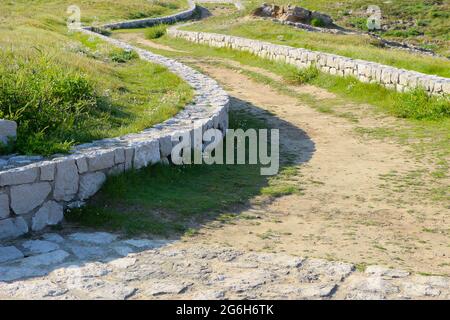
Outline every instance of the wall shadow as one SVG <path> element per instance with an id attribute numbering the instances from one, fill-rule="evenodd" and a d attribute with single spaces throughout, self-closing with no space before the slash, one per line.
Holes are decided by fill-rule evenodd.
<path id="1" fill-rule="evenodd" d="M 86 206 L 72 211 L 66 214 L 66 221 L 59 233 L 64 237 L 75 231 L 80 232 L 103 231 L 117 233 L 124 239 L 135 238 L 163 238 L 169 241 L 157 242 L 154 247 L 163 247 L 168 243 L 178 240 L 187 232 L 193 232 L 210 222 L 220 220 L 224 214 L 237 216 L 251 207 L 250 202 L 266 188 L 273 187 L 272 177 L 260 175 L 260 165 L 211 165 L 167 166 L 159 165 L 136 171 L 132 171 L 109 179 L 100 192 L 88 201 Z M 298 170 L 298 165 L 310 161 L 315 151 L 315 144 L 302 129 L 251 103 L 231 96 L 230 116 L 230 128 L 243 129 L 256 128 L 280 129 L 280 175 L 286 170 Z M 112 249 L 121 241 L 106 245 L 90 245 L 91 249 L 83 260 L 73 255 L 74 247 L 84 245 L 70 240 L 59 245 L 61 248 L 72 255 L 62 262 L 49 266 L 34 266 L 35 273 L 27 274 L 24 268 L 20 269 L 20 263 L 0 264 L 0 269 L 6 267 L 11 269 L 3 269 L 12 274 L 23 271 L 25 277 L 43 276 L 54 270 L 74 263 L 78 268 L 90 262 L 107 262 L 123 257 Z M 19 248 L 24 239 L 17 239 L 1 245 L 15 245 Z M 134 248 L 134 252 L 148 249 Z M 34 239 L 41 238 L 37 234 Z"/>

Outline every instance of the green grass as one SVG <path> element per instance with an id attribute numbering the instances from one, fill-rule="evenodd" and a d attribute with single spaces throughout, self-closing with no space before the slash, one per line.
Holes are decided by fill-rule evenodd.
<path id="1" fill-rule="evenodd" d="M 382 24 L 388 24 L 392 26 L 392 30 L 377 32 L 385 38 L 402 41 L 407 40 L 411 43 L 419 46 L 428 47 L 447 57 L 450 57 L 450 41 L 448 29 L 450 31 L 450 5 L 449 1 L 443 0 L 397 0 L 393 1 L 377 0 L 370 1 L 364 0 L 344 0 L 340 1 L 326 0 L 276 0 L 275 4 L 289 4 L 302 6 L 312 10 L 318 10 L 331 16 L 338 25 L 348 28 L 359 30 L 367 30 L 367 25 L 366 23 L 368 16 L 366 12 L 368 5 L 376 5 L 380 7 L 382 14 Z M 245 0 L 244 2 L 249 11 L 264 1 L 256 0 Z"/>
<path id="2" fill-rule="evenodd" d="M 293 184 L 290 179 L 296 171 L 293 164 L 287 162 L 282 164 L 280 174 L 273 177 L 260 176 L 260 165 L 208 165 L 158 166 L 148 167 L 141 170 L 128 172 L 120 176 L 109 178 L 102 190 L 83 208 L 75 210 L 65 216 L 68 220 L 85 226 L 120 231 L 130 235 L 139 234 L 152 234 L 168 236 L 191 230 L 197 224 L 219 217 L 227 210 L 246 205 L 248 201 L 258 195 L 264 195 L 269 198 L 298 192 L 298 186 Z M 235 111 L 230 113 L 230 127 L 246 129 L 251 128 L 267 128 L 268 124 L 263 120 L 256 118 L 248 113 Z"/>
<path id="3" fill-rule="evenodd" d="M 153 26 L 146 29 L 145 32 L 145 37 L 150 40 L 159 38 L 166 34 L 167 25 L 161 24 L 159 25 Z"/>
<path id="4" fill-rule="evenodd" d="M 287 83 L 302 84 L 308 83 L 325 89 L 353 102 L 372 104 L 376 109 L 400 118 L 434 120 L 448 119 L 450 115 L 450 97 L 429 97 L 424 91 L 419 89 L 406 93 L 400 93 L 386 88 L 380 85 L 364 83 L 353 77 L 343 77 L 335 76 L 319 71 L 314 67 L 299 69 L 294 66 L 287 64 L 260 58 L 252 54 L 227 48 L 217 48 L 196 44 L 180 39 L 175 39 L 164 36 L 156 41 L 178 49 L 188 50 L 190 55 L 200 57 L 210 56 L 234 60 L 246 65 L 265 69 L 283 77 Z M 260 74 L 256 74 L 248 71 L 242 71 L 250 76 L 258 78 L 259 81 L 275 87 L 288 94 L 284 84 L 273 80 Z M 334 106 L 334 102 L 330 101 L 331 105 L 316 105 L 317 109 L 330 110 Z M 311 104 L 317 104 L 311 97 L 306 94 L 301 99 Z M 182 55 L 184 53 L 164 52 L 164 54 L 173 56 Z M 345 117 L 346 114 L 338 113 Z"/>
<path id="5" fill-rule="evenodd" d="M 0 45 L 2 49 L 0 56 L 0 117 L 18 121 L 18 139 L 14 145 L 0 147 L 0 153 L 42 154 L 46 155 L 68 151 L 73 144 L 139 131 L 173 116 L 192 99 L 192 90 L 186 83 L 163 67 L 140 61 L 135 51 L 127 51 L 113 47 L 96 38 L 79 33 L 69 33 L 65 24 L 67 6 L 73 3 L 66 1 L 28 1 L 21 0 L 0 2 Z M 174 0 L 165 2 L 129 1 L 96 0 L 92 1 L 80 1 L 82 21 L 89 23 L 126 19 L 130 19 L 132 14 L 158 15 L 171 13 L 188 5 L 182 1 Z"/>
<path id="6" fill-rule="evenodd" d="M 433 74 L 445 77 L 450 77 L 450 60 L 442 58 L 419 55 L 406 52 L 402 50 L 397 50 L 380 48 L 369 36 L 349 35 L 341 35 L 311 32 L 293 28 L 289 26 L 277 24 L 267 20 L 253 20 L 243 19 L 241 13 L 229 14 L 231 15 L 213 17 L 189 26 L 182 29 L 224 34 L 238 36 L 265 41 L 277 44 L 285 45 L 336 54 L 352 58 L 377 62 L 383 64 L 406 69 L 413 70 L 427 74 Z"/>
<path id="7" fill-rule="evenodd" d="M 321 112 L 326 112 L 358 124 L 360 116 L 346 109 L 348 105 L 358 108 L 358 105 L 371 106 L 371 112 L 377 117 L 383 117 L 387 114 L 401 116 L 400 110 L 394 108 L 395 104 L 410 100 L 414 102 L 414 94 L 401 94 L 378 85 L 362 83 L 353 78 L 344 78 L 320 73 L 309 82 L 337 94 L 334 98 L 319 100 L 307 93 L 299 93 L 286 86 L 286 82 L 291 84 L 299 70 L 289 65 L 256 57 L 248 53 L 224 48 L 214 48 L 164 36 L 154 41 L 181 50 L 189 52 L 172 52 L 160 50 L 165 55 L 181 58 L 187 55 L 201 61 L 207 57 L 213 57 L 221 60 L 215 60 L 212 64 L 234 69 L 258 82 L 269 86 L 281 93 L 298 98 L 301 102 Z M 445 182 L 448 177 L 450 150 L 450 117 L 417 117 L 412 113 L 405 121 L 399 121 L 396 126 L 365 127 L 357 126 L 357 133 L 364 139 L 384 139 L 388 138 L 408 147 L 412 151 L 411 156 L 418 160 L 429 159 L 435 168 L 424 176 L 425 180 L 421 178 L 424 186 L 431 185 L 422 195 L 434 201 L 448 201 L 450 193 L 450 187 Z M 232 66 L 227 64 L 225 59 L 233 60 L 248 66 L 261 68 L 284 78 L 285 81 L 276 80 L 266 75 Z M 405 105 L 414 107 L 415 103 L 409 104 Z M 448 102 L 445 107 L 448 111 Z"/>

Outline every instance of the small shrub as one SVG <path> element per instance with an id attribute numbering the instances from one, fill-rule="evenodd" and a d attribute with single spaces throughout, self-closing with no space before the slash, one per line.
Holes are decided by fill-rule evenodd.
<path id="1" fill-rule="evenodd" d="M 448 117 L 450 116 L 450 99 L 447 97 L 443 97 L 429 96 L 422 88 L 418 88 L 407 93 L 399 95 L 396 97 L 393 107 L 393 112 L 396 116 L 404 118 L 421 119 L 436 119 Z"/>
<path id="2" fill-rule="evenodd" d="M 112 61 L 118 63 L 125 63 L 129 61 L 134 60 L 138 58 L 138 54 L 135 51 L 131 50 L 118 49 L 114 49 L 110 51 L 109 56 Z"/>
<path id="3" fill-rule="evenodd" d="M 302 84 L 307 83 L 311 81 L 316 78 L 319 74 L 319 71 L 316 66 L 312 65 L 307 68 L 300 69 L 296 69 L 288 78 L 288 80 L 297 84 Z"/>
<path id="4" fill-rule="evenodd" d="M 166 32 L 166 25 L 162 24 L 159 24 L 146 29 L 145 33 L 145 37 L 148 39 L 156 39 L 162 37 Z"/>
<path id="5" fill-rule="evenodd" d="M 350 25 L 351 26 L 364 31 L 368 31 L 367 22 L 367 18 L 359 17 L 354 17 L 348 20 Z"/>
<path id="6" fill-rule="evenodd" d="M 313 18 L 311 21 L 311 25 L 315 27 L 324 27 L 325 25 L 325 24 L 322 19 L 318 18 Z"/>

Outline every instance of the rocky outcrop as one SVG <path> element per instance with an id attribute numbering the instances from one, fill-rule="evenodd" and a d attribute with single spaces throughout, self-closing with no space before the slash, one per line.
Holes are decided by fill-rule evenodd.
<path id="1" fill-rule="evenodd" d="M 285 21 L 308 24 L 317 23 L 317 26 L 328 27 L 335 27 L 335 26 L 331 17 L 325 14 L 315 11 L 311 11 L 307 9 L 301 7 L 288 5 L 286 6 L 279 6 L 274 4 L 270 5 L 264 3 L 262 6 L 257 8 L 253 13 L 253 15 L 261 17 L 267 17 L 274 18 Z"/>

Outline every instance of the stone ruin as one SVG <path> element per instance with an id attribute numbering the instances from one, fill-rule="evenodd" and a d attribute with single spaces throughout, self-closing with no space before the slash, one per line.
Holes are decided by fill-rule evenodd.
<path id="1" fill-rule="evenodd" d="M 276 19 L 283 21 L 295 22 L 309 24 L 315 19 L 321 21 L 322 27 L 335 27 L 335 26 L 331 17 L 325 14 L 315 11 L 311 11 L 307 9 L 297 6 L 293 6 L 289 4 L 286 6 L 280 6 L 273 4 L 268 4 L 264 3 L 262 6 L 257 8 L 253 13 L 254 16 L 275 18 Z"/>

